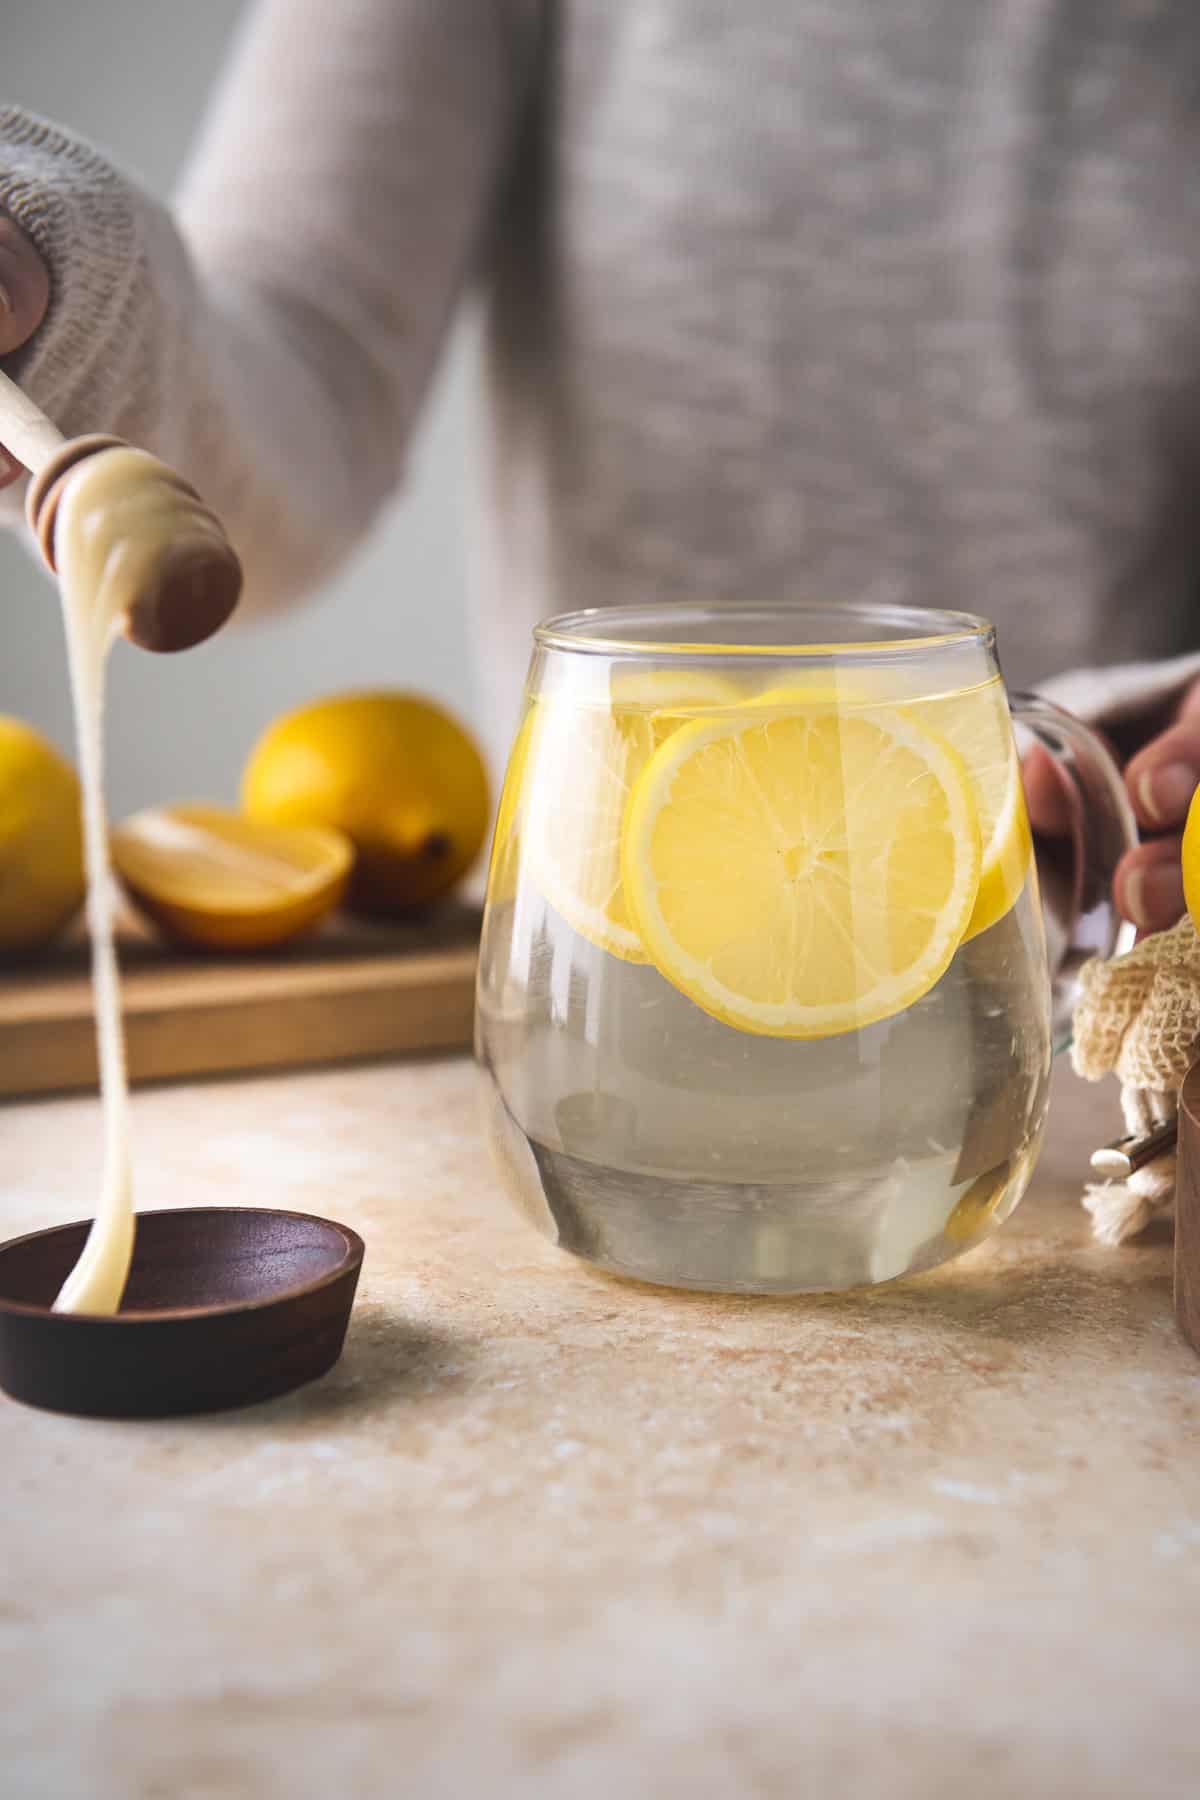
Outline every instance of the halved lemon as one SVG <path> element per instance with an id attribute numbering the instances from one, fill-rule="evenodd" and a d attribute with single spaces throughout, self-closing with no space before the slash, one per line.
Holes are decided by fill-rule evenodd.
<path id="1" fill-rule="evenodd" d="M 882 708 L 854 712 L 817 705 L 756 719 L 753 709 L 685 725 L 657 750 L 640 777 L 628 809 L 621 864 L 632 929 L 659 971 L 703 1009 L 740 1030 L 783 1037 L 819 1038 L 860 1028 L 908 1008 L 937 982 L 961 941 L 976 900 L 980 869 L 979 826 L 967 773 L 955 752 L 904 712 Z"/>
<path id="2" fill-rule="evenodd" d="M 344 835 L 329 828 L 267 825 L 221 809 L 196 804 L 147 809 L 127 819 L 110 834 L 114 866 L 138 906 L 171 936 L 189 944 L 218 949 L 248 949 L 281 943 L 314 926 L 340 902 L 353 864 L 353 847 Z"/>
<path id="3" fill-rule="evenodd" d="M 912 719 L 947 742 L 961 758 L 970 780 L 980 827 L 982 858 L 979 892 L 964 937 L 965 942 L 992 926 L 1011 909 L 1024 887 L 1033 850 L 1019 763 L 1003 682 L 997 677 L 977 687 L 923 701 L 909 702 Z"/>
<path id="4" fill-rule="evenodd" d="M 744 701 L 740 688 L 713 671 L 628 668 L 617 665 L 610 676 L 611 703 L 578 704 L 569 696 L 551 696 L 539 702 L 529 716 L 536 719 L 525 754 L 527 769 L 523 821 L 533 878 L 541 893 L 576 932 L 619 958 L 639 964 L 647 960 L 629 913 L 622 884 L 621 849 L 626 808 L 634 785 L 658 747 L 697 715 Z"/>

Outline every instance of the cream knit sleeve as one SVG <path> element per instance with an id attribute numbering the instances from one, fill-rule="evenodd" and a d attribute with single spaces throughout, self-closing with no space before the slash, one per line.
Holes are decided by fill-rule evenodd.
<path id="1" fill-rule="evenodd" d="M 51 269 L 52 308 L 33 342 L 5 364 L 67 433 L 108 429 L 153 449 L 190 478 L 222 515 L 246 563 L 248 600 L 267 605 L 311 588 L 354 545 L 400 480 L 414 422 L 455 301 L 480 251 L 522 99 L 535 36 L 533 0 L 260 0 L 250 13 L 172 213 L 156 204 L 91 145 L 16 108 L 0 107 L 0 203 L 33 237 Z M 20 494 L 3 501 L 10 523 Z"/>

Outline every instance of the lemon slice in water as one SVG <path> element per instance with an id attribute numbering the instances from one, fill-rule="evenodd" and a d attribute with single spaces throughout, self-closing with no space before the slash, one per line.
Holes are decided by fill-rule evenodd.
<path id="1" fill-rule="evenodd" d="M 970 781 L 979 820 L 982 850 L 981 874 L 977 898 L 964 937 L 965 942 L 989 928 L 1013 907 L 1023 888 L 1031 862 L 1032 844 L 1018 757 L 1003 683 L 996 678 L 978 687 L 910 704 L 912 719 L 947 742 L 961 758 Z"/>
<path id="2" fill-rule="evenodd" d="M 281 943 L 316 924 L 336 906 L 346 886 L 353 859 L 353 847 L 341 833 L 325 828 L 266 825 L 220 809 L 193 804 L 150 809 L 134 815 L 113 830 L 110 841 L 114 866 L 139 907 L 170 935 L 188 943 L 216 949 L 244 949 Z"/>
<path id="3" fill-rule="evenodd" d="M 949 744 L 962 760 L 970 783 L 980 824 L 982 858 L 979 890 L 964 942 L 989 928 L 1011 909 L 1023 889 L 1032 857 L 1032 841 L 1006 695 L 999 677 L 960 690 L 927 698 L 912 695 L 913 676 L 879 667 L 800 675 L 763 694 L 756 703 L 780 712 L 799 711 L 821 702 L 852 710 L 882 706 L 908 711 L 917 723 Z"/>
<path id="4" fill-rule="evenodd" d="M 740 689 L 716 672 L 643 669 L 616 665 L 610 679 L 611 703 L 580 704 L 565 696 L 541 699 L 528 717 L 537 719 L 523 755 L 525 778 L 524 832 L 534 881 L 546 899 L 576 932 L 621 959 L 640 964 L 647 960 L 627 906 L 621 874 L 621 847 L 626 809 L 634 785 L 656 750 L 700 711 L 708 714 L 744 700 Z"/>
<path id="5" fill-rule="evenodd" d="M 511 903 L 516 895 L 521 849 L 520 823 L 528 770 L 529 754 L 538 718 L 537 702 L 531 702 L 521 721 L 510 751 L 494 825 L 488 875 L 488 900 L 492 906 Z"/>
<path id="6" fill-rule="evenodd" d="M 975 904 L 980 872 L 980 831 L 970 784 L 960 756 L 906 712 L 882 708 L 851 712 L 817 704 L 756 719 L 753 708 L 698 721 L 676 731 L 649 760 L 631 798 L 623 843 L 622 871 L 632 930 L 661 973 L 705 1010 L 739 1030 L 782 1037 L 817 1038 L 853 1030 L 906 1009 L 934 986 L 958 948 Z"/>

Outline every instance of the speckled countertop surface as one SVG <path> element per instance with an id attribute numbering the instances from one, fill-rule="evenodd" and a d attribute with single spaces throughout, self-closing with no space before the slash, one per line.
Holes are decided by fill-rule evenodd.
<path id="1" fill-rule="evenodd" d="M 0 1400 L 0 1789 L 7 1800 L 162 1800 L 248 1797 L 824 1795 L 893 1800 L 1194 1796 L 1200 1789 L 1200 1364 L 1173 1332 L 1167 1234 L 1117 1254 L 1093 1247 L 1074 1197 L 1086 1146 L 1113 1124 L 1112 1105 L 1059 1071 L 1051 1137 L 1035 1187 L 1001 1237 L 950 1269 L 858 1297 L 778 1303 L 669 1295 L 591 1275 L 537 1240 L 501 1199 L 476 1132 L 472 1069 L 456 1060 L 154 1090 L 135 1100 L 142 1205 L 261 1201 L 335 1213 L 366 1235 L 368 1262 L 346 1358 L 325 1383 L 279 1404 L 186 1424 L 104 1425 L 41 1415 Z M 95 1179 L 96 1106 L 85 1099 L 0 1109 L 1 1235 L 79 1215 Z"/>

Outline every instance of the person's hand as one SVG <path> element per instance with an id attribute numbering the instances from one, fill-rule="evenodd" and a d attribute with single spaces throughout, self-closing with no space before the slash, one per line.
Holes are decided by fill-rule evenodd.
<path id="1" fill-rule="evenodd" d="M 1181 864 L 1182 830 L 1193 795 L 1200 782 L 1200 683 L 1198 679 L 1188 688 L 1175 711 L 1174 721 L 1133 755 L 1126 766 L 1125 781 L 1130 800 L 1147 840 L 1125 855 L 1117 870 L 1115 896 L 1119 910 L 1145 933 L 1165 929 L 1175 923 L 1185 911 Z"/>
<path id="2" fill-rule="evenodd" d="M 41 257 L 24 231 L 6 215 L 0 212 L 0 357 L 22 347 L 39 327 L 46 313 L 50 296 L 49 274 Z M 0 488 L 7 486 L 22 473 L 22 466 L 0 446 Z"/>
<path id="3" fill-rule="evenodd" d="M 1188 688 L 1167 722 L 1127 758 L 1124 777 L 1129 798 L 1145 840 L 1121 859 L 1114 881 L 1114 902 L 1123 916 L 1134 923 L 1142 935 L 1170 928 L 1185 911 L 1181 864 L 1182 830 L 1193 794 L 1200 783 L 1200 683 L 1199 679 Z M 1031 825 L 1039 846 L 1039 864 L 1068 867 L 1078 850 L 1074 843 L 1076 806 L 1069 779 L 1043 747 L 1032 744 L 1023 756 L 1022 771 Z M 1109 751 L 1121 762 L 1120 748 L 1110 741 Z"/>

